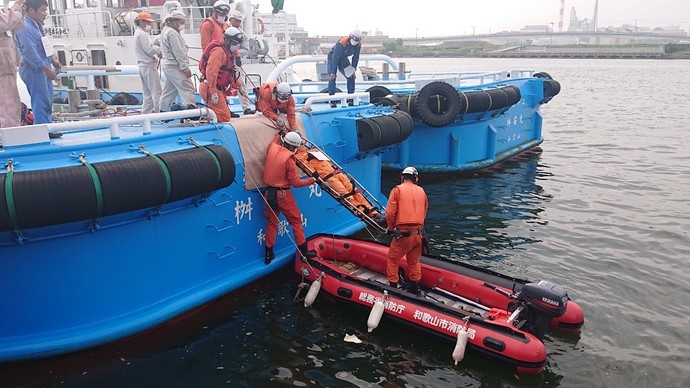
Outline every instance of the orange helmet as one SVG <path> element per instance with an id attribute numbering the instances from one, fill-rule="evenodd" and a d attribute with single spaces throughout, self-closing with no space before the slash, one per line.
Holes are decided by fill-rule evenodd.
<path id="1" fill-rule="evenodd" d="M 154 20 L 152 16 L 149 12 L 144 11 L 139 13 L 138 13 L 135 19 L 136 20 L 142 20 L 152 22 L 154 22 Z"/>

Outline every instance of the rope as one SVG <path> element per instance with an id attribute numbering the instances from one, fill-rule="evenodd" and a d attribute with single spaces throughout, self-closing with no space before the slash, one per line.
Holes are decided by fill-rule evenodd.
<path id="1" fill-rule="evenodd" d="M 264 203 L 266 208 L 270 209 L 271 213 L 277 218 L 279 218 L 279 214 L 276 213 L 268 204 L 268 200 L 264 195 L 261 189 L 257 188 L 263 186 L 259 184 L 250 176 L 250 182 L 258 189 L 256 189 L 259 195 L 262 199 Z M 230 144 L 221 129 L 217 123 L 213 123 L 216 129 L 225 143 L 228 147 L 235 158 L 235 160 L 243 160 L 243 158 L 240 158 L 229 145 Z M 288 238 L 297 250 L 298 245 L 291 235 L 289 234 L 290 233 L 286 234 Z M 245 164 L 243 161 L 241 165 L 246 172 Z M 245 180 L 247 177 L 245 174 Z"/>

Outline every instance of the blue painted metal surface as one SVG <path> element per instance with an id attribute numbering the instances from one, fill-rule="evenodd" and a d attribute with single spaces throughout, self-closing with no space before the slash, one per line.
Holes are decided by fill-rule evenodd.
<path id="1" fill-rule="evenodd" d="M 474 87 L 466 87 L 456 88 L 461 92 L 470 92 L 478 90 L 488 90 L 508 86 L 514 86 L 520 89 L 521 98 L 517 103 L 505 109 L 459 115 L 453 123 L 443 127 L 433 127 L 426 124 L 417 117 L 413 118 L 415 125 L 410 137 L 399 146 L 383 154 L 383 169 L 399 170 L 409 165 L 415 166 L 420 171 L 436 173 L 449 173 L 476 170 L 487 167 L 538 145 L 543 141 L 542 132 L 542 118 L 540 107 L 544 98 L 544 78 L 525 78 L 507 79 Z"/>
<path id="2" fill-rule="evenodd" d="M 266 224 L 262 199 L 257 191 L 244 189 L 244 159 L 233 127 L 227 124 L 161 130 L 147 136 L 137 136 L 89 144 L 28 146 L 2 151 L 3 160 L 13 159 L 18 172 L 78 165 L 75 155 L 85 152 L 92 163 L 140 157 L 136 150 L 141 143 L 154 154 L 192 148 L 184 139 L 191 137 L 202 145 L 218 144 L 229 149 L 235 161 L 237 172 L 234 183 L 207 196 L 198 196 L 163 205 L 160 209 L 144 209 L 102 218 L 19 231 L 19 236 L 14 232 L 0 232 L 0 295 L 0 362 L 52 356 L 107 343 L 146 330 L 211 301 L 292 262 L 296 250 L 292 238 L 292 231 L 283 217 L 275 248 L 276 258 L 269 266 L 264 264 L 264 240 Z M 367 106 L 316 111 L 310 116 L 302 115 L 307 137 L 327 152 L 352 175 L 385 203 L 385 196 L 380 193 L 381 149 L 358 152 L 354 121 L 365 117 L 390 113 L 390 108 Z M 306 234 L 323 233 L 350 234 L 362 228 L 363 224 L 342 206 L 313 186 L 292 190 L 302 212 Z"/>

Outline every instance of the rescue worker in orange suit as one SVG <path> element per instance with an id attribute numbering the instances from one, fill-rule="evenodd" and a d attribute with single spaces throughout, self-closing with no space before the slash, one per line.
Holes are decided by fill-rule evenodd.
<path id="1" fill-rule="evenodd" d="M 258 91 L 256 104 L 257 110 L 261 112 L 267 118 L 275 122 L 276 126 L 287 131 L 293 131 L 297 129 L 297 125 L 295 111 L 295 101 L 291 91 L 290 85 L 286 82 L 275 83 L 275 82 L 261 84 Z M 279 112 L 287 115 L 287 122 L 283 117 L 279 116 Z"/>
<path id="2" fill-rule="evenodd" d="M 289 187 L 302 187 L 315 183 L 315 177 L 300 179 L 296 165 L 294 152 L 302 145 L 302 139 L 297 132 L 288 132 L 282 136 L 278 133 L 268 148 L 263 176 L 263 180 L 267 187 L 263 194 L 267 204 L 264 214 L 268 221 L 265 244 L 265 263 L 269 264 L 275 257 L 273 249 L 277 236 L 279 221 L 279 216 L 281 212 L 286 216 L 288 223 L 292 226 L 295 240 L 301 255 L 306 258 L 315 257 L 315 251 L 307 251 L 307 244 L 302 224 L 300 211 Z"/>
<path id="3" fill-rule="evenodd" d="M 409 271 L 408 276 L 412 284 L 413 293 L 420 294 L 421 269 L 420 258 L 422 251 L 422 236 L 424 224 L 428 208 L 428 201 L 425 191 L 417 185 L 418 173 L 414 167 L 408 166 L 401 172 L 401 184 L 394 187 L 391 191 L 386 209 L 387 234 L 394 236 L 390 245 L 387 258 L 387 276 L 390 286 L 397 287 L 399 281 L 398 262 L 405 255 Z"/>
<path id="4" fill-rule="evenodd" d="M 231 27 L 226 30 L 223 41 L 212 40 L 207 47 L 202 56 L 199 66 L 202 76 L 203 81 L 200 85 L 199 90 L 201 98 L 206 102 L 207 106 L 215 112 L 218 122 L 228 122 L 232 116 L 226 100 L 226 93 L 237 80 L 237 72 L 235 66 L 235 58 L 229 48 L 233 43 L 232 38 L 237 29 Z"/>
<path id="5" fill-rule="evenodd" d="M 320 177 L 331 188 L 346 199 L 350 203 L 361 210 L 365 214 L 373 218 L 377 223 L 382 224 L 385 220 L 372 206 L 370 202 L 361 194 L 354 187 L 352 183 L 347 176 L 334 167 L 329 160 L 320 160 L 312 155 L 306 149 L 298 149 L 296 155 L 299 159 Z"/>
<path id="6" fill-rule="evenodd" d="M 213 5 L 212 11 L 210 16 L 204 19 L 199 29 L 202 52 L 205 50 L 212 40 L 223 41 L 223 35 L 229 26 L 226 22 L 227 15 L 228 15 L 231 9 L 228 0 L 218 0 Z"/>

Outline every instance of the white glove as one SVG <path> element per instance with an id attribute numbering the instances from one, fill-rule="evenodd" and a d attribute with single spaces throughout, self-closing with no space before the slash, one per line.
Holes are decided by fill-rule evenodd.
<path id="1" fill-rule="evenodd" d="M 212 93 L 210 99 L 210 103 L 213 104 L 218 104 L 219 102 L 219 98 L 218 93 Z"/>
<path id="2" fill-rule="evenodd" d="M 278 117 L 276 120 L 276 124 L 277 126 L 282 128 L 286 126 L 286 122 L 284 118 L 282 117 Z"/>

